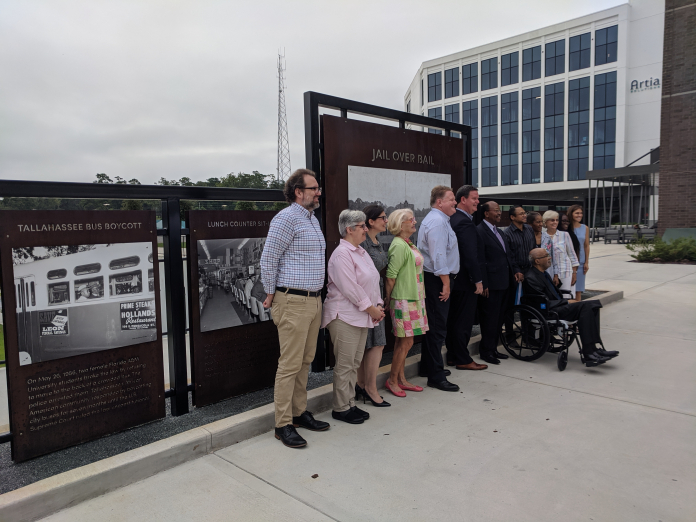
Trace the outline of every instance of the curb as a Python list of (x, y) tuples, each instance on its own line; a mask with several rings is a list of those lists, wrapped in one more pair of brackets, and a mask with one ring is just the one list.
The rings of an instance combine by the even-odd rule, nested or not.
[[(0, 520), (18, 520), (33, 521), (122, 487), (145, 479), (156, 474), (205, 455), (270, 431), (274, 428), (274, 404), (268, 404), (261, 407), (217, 421), (106, 459), (44, 479), (0, 496)], [(333, 386), (329, 384), (308, 392), (308, 410), (318, 413), (331, 409)], [(420, 359), (420, 354), (406, 359), (405, 372), (407, 377), (417, 376)], [(591, 298), (605, 305), (623, 298), (623, 291), (613, 291)], [(380, 368), (377, 378), (377, 387), (382, 389), (392, 366), (391, 365)], [(468, 349), (472, 355), (478, 355), (481, 335), (471, 338)]]

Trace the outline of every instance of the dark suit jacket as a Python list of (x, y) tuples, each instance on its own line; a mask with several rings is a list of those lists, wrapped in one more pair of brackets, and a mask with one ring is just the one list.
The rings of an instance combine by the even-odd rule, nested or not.
[(498, 232), (505, 243), (505, 251), (500, 242), (493, 232), (484, 221), (477, 226), (477, 232), (484, 246), (486, 279), (484, 286), (492, 290), (506, 290), (510, 286), (511, 278), (514, 278), (513, 271), (513, 264), (510, 247), (505, 237), (498, 228)]
[[(536, 294), (545, 295), (549, 301), (549, 308), (551, 309), (560, 307), (568, 304), (568, 300), (557, 297), (562, 297), (551, 281), (544, 275), (544, 272), (538, 270), (537, 268), (531, 267), (524, 273), (523, 290), (523, 294)], [(554, 289), (556, 293), (554, 295)]]
[(458, 209), (450, 218), (450, 224), (457, 237), (460, 260), (460, 270), (458, 275), (454, 282), (452, 289), (455, 291), (470, 291), (475, 290), (475, 284), (480, 281), (486, 286), (485, 281), (485, 258), (483, 242), (477, 233), (476, 228), (473, 222), (466, 214)]

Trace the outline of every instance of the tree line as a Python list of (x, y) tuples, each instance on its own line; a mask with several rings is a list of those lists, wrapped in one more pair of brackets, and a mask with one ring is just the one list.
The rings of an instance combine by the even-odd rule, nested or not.
[[(154, 210), (159, 212), (161, 208), (161, 200), (103, 199), (42, 198), (29, 198), (5, 197), (0, 200), (0, 209), (5, 210)], [(266, 175), (254, 170), (251, 174), (240, 172), (236, 174), (230, 173), (220, 178), (212, 177), (205, 180), (194, 181), (188, 177), (183, 177), (178, 180), (161, 178), (154, 184), (165, 186), (194, 186), (236, 188), (283, 189), (284, 181), (277, 181), (273, 175)], [(283, 202), (222, 201), (180, 201), (182, 212), (193, 209), (210, 210), (279, 210), (288, 205)], [(116, 184), (141, 185), (140, 181), (135, 178), (128, 180), (116, 175), (113, 180), (105, 173), (97, 173), (94, 184)]]

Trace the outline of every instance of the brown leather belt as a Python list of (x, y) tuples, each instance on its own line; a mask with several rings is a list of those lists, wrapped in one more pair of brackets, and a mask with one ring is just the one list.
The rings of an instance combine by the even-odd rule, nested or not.
[(290, 288), (280, 287), (276, 287), (276, 291), (288, 294), (299, 295), (309, 297), (317, 297), (321, 295), (321, 291), (311, 291), (294, 289)]

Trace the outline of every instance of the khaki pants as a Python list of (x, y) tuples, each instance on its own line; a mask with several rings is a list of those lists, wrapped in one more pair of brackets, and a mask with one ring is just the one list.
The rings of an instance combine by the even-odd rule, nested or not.
[(276, 427), (282, 427), (292, 423), (292, 417), (301, 415), (306, 409), (307, 399), (307, 383), (309, 368), (315, 356), (318, 334), (321, 322), (322, 305), (321, 297), (310, 297), (276, 292), (272, 306), (272, 318), (278, 329), (280, 353), (274, 388), (275, 420)]
[(346, 411), (355, 405), (355, 387), (357, 380), (357, 371), (363, 358), (368, 330), (368, 327), (358, 327), (350, 325), (338, 319), (334, 319), (327, 325), (334, 347), (335, 362), (333, 384), (333, 410), (339, 412)]

